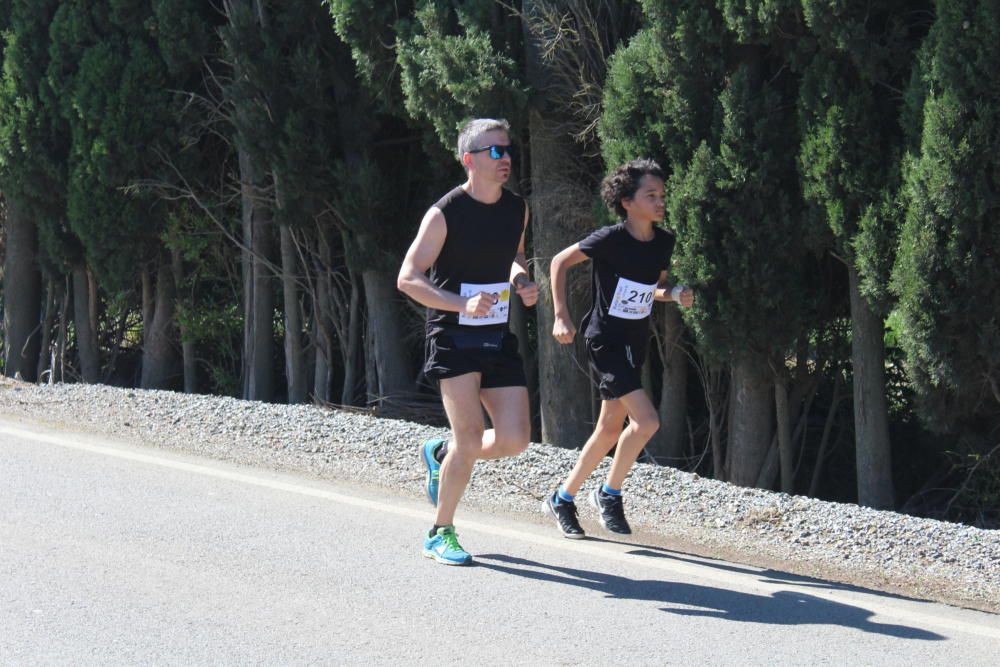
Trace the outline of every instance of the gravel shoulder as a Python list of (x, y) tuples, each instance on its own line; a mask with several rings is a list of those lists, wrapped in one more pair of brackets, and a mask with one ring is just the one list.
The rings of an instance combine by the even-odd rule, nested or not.
[[(1000, 532), (728, 484), (669, 468), (638, 463), (626, 484), (626, 508), (635, 533), (630, 541), (738, 563), (916, 598), (1000, 614)], [(85, 385), (40, 386), (0, 378), (0, 418), (98, 434), (235, 463), (354, 483), (415, 497), (423, 496), (423, 470), (417, 455), (417, 443), (447, 432), (439, 428), (307, 405), (291, 406), (244, 401), (230, 398)], [(463, 503), (475, 509), (512, 514), (541, 524), (539, 503), (575, 462), (576, 452), (534, 442), (525, 453), (512, 459), (479, 462)], [(580, 502), (581, 518), (588, 533), (601, 536), (591, 509)], [(582, 495), (602, 478), (606, 461), (583, 489)]]

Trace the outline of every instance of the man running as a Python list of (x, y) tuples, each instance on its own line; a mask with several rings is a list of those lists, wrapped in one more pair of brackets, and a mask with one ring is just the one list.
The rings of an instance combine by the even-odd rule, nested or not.
[[(468, 483), (476, 460), (517, 455), (528, 446), (530, 434), (529, 402), (524, 371), (516, 337), (507, 329), (512, 285), (525, 306), (533, 306), (537, 300), (537, 285), (530, 280), (525, 257), (524, 236), (529, 216), (525, 201), (502, 186), (511, 178), (512, 149), (507, 121), (475, 118), (460, 130), (456, 155), (468, 174), (466, 182), (449, 192), (428, 210), (404, 259), (397, 281), (398, 289), (428, 308), (424, 371), (428, 378), (437, 381), (452, 433), (451, 440), (431, 439), (421, 445), (419, 454), (427, 469), (426, 492), (437, 509), (435, 523), (424, 540), (423, 555), (446, 565), (470, 564), (472, 556), (459, 545), (453, 524), (455, 511)], [(488, 411), (493, 428), (486, 430), (481, 407)]]

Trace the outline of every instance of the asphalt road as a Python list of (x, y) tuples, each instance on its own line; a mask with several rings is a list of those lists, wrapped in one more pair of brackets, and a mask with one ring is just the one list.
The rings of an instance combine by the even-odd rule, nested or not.
[(0, 421), (0, 664), (380, 664), (673, 665), (677, 664), (1000, 665), (1000, 617), (685, 554), (632, 541), (566, 541), (546, 524), (461, 511), (458, 526), (463, 545), (476, 555), (475, 567), (448, 567), (420, 557), (422, 535), (433, 519), (430, 507), (413, 499), (297, 476), (235, 466), (129, 444)]

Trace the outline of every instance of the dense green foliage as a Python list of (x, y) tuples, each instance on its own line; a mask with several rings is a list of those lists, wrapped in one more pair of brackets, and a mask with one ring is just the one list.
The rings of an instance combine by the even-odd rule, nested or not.
[(1000, 209), (996, 203), (1000, 186), (1000, 116), (1000, 7), (994, 2), (938, 2), (937, 19), (919, 53), (920, 66), (912, 81), (911, 99), (923, 100), (919, 126), (910, 129), (920, 138), (905, 166), (906, 216), (895, 279), (903, 322), (902, 342), (923, 415), (928, 424), (939, 431), (964, 425), (994, 445), (996, 421), (1000, 413), (1000, 296), (993, 282), (1000, 268)]
[(20, 197), (33, 216), (44, 252), (42, 263), (58, 274), (67, 265), (79, 259), (83, 252), (78, 241), (65, 226), (66, 179), (69, 145), (69, 130), (59, 111), (55, 95), (46, 76), (49, 54), (49, 25), (60, 4), (58, 0), (39, 1), (11, 0), (7, 26), (4, 33), (6, 46), (3, 64), (3, 77), (0, 89), (0, 186), (7, 196)]

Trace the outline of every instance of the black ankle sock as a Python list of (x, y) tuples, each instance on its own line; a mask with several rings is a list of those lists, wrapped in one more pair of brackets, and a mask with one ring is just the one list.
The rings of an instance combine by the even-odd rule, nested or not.
[(444, 527), (444, 525), (439, 525), (435, 524), (428, 534), (429, 537), (434, 537), (437, 533), (438, 529)]
[(447, 452), (447, 445), (448, 445), (447, 441), (443, 443), (435, 450), (433, 455), (435, 459), (439, 464), (443, 462)]

